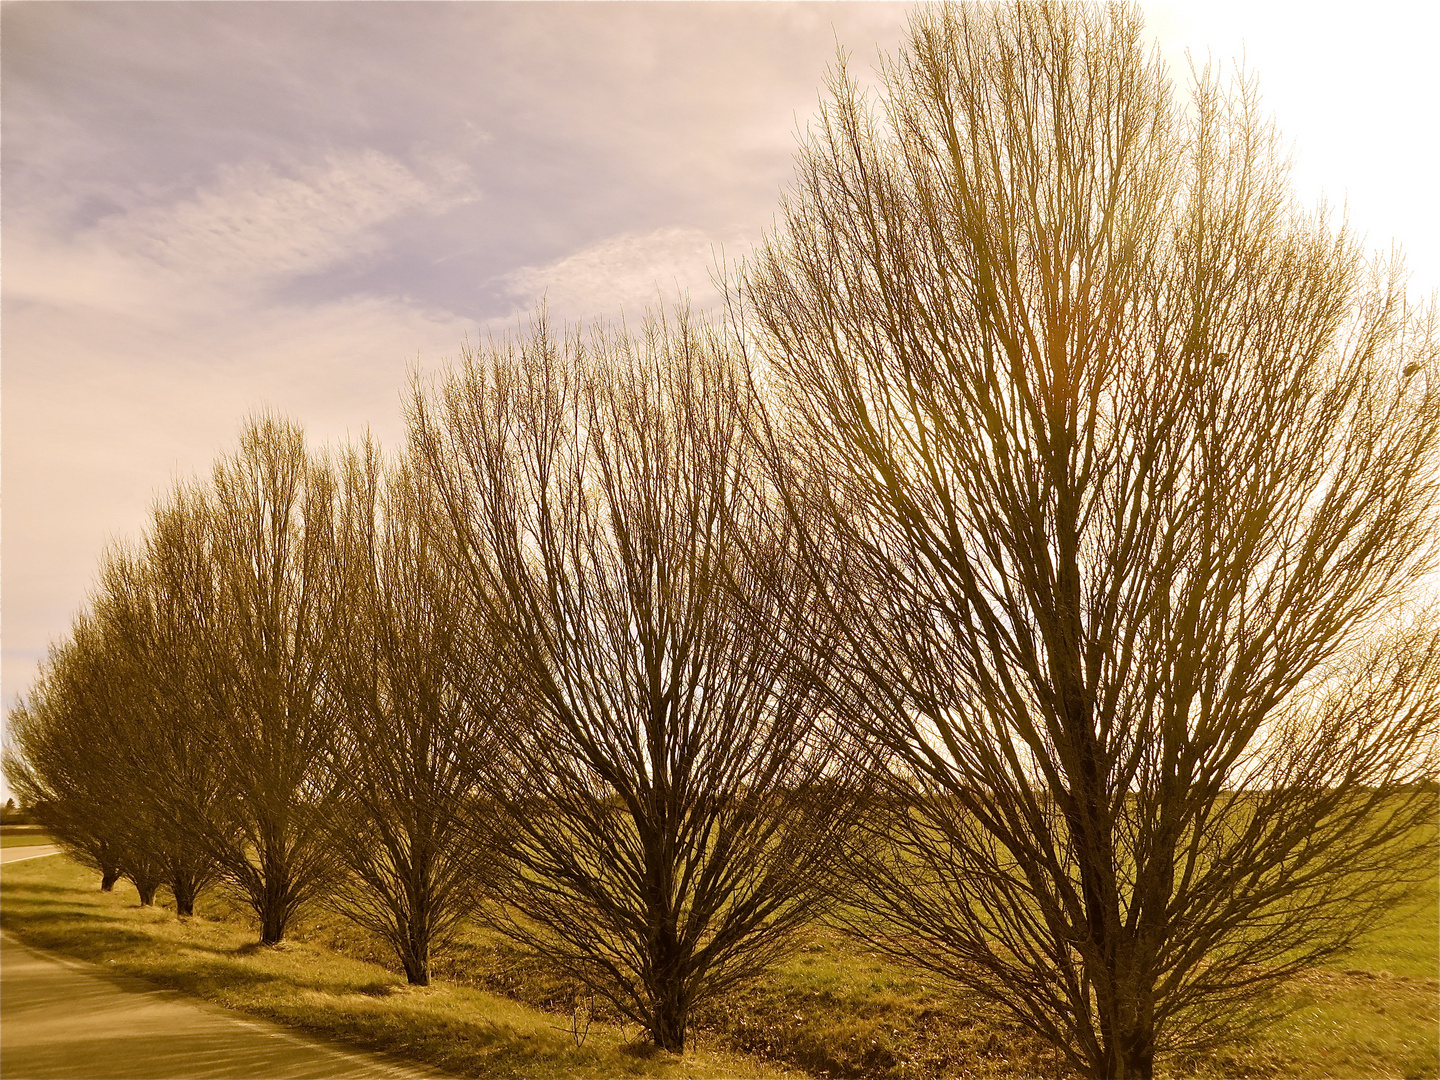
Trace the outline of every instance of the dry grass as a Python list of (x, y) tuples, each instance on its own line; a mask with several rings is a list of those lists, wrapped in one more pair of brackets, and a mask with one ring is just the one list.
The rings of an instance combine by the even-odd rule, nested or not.
[[(992, 1007), (900, 967), (834, 931), (813, 930), (794, 956), (767, 979), (697, 1013), (694, 1042), (702, 1048), (757, 1055), (808, 1075), (827, 1077), (1023, 1077), (1068, 1075), (1053, 1051)], [(1435, 978), (1439, 903), (1433, 881), (1426, 895), (1366, 941), (1338, 968), (1315, 971), (1287, 988), (1290, 1017), (1221, 1052), (1161, 1060), (1164, 1075), (1216, 1077), (1436, 1077), (1440, 1062), (1436, 1031), (1440, 984)], [(472, 928), (435, 964), (438, 978), (480, 989), (567, 1017), (579, 989), (540, 958), (518, 951), (480, 929)], [(306, 937), (397, 969), (381, 943), (366, 938), (335, 917), (313, 913), (298, 929)], [(597, 1001), (596, 1014), (613, 1024), (619, 1021)]]
[(259, 947), (248, 925), (212, 916), (180, 921), (165, 907), (139, 908), (133, 888), (121, 883), (111, 895), (98, 892), (93, 874), (60, 857), (18, 863), (3, 870), (3, 927), (26, 941), (267, 1019), (423, 1064), (444, 1075), (479, 1077), (756, 1077), (785, 1075), (753, 1057), (702, 1051), (682, 1058), (627, 1043), (620, 1032), (599, 1025), (579, 1047), (556, 1016), (471, 987), (446, 984), (414, 989), (383, 967), (297, 939), (276, 948)]
[[(576, 1048), (568, 1030), (579, 988), (538, 957), (520, 952), (479, 928), (471, 928), (434, 964), (438, 986), (417, 990), (406, 987), (385, 944), (322, 909), (306, 913), (293, 925), (290, 944), (280, 950), (259, 949), (247, 910), (216, 895), (201, 904), (210, 916), (182, 924), (162, 909), (140, 910), (124, 884), (108, 899), (95, 891), (93, 875), (58, 859), (23, 863), (5, 871), (5, 925), (45, 946), (96, 960), (121, 953), (124, 970), (254, 1013), (429, 1063), (456, 1074), (484, 1076), (636, 1076), (779, 1075), (786, 1070), (827, 1077), (1005, 1077), (1065, 1075), (1054, 1052), (991, 1007), (919, 976), (831, 930), (816, 929), (771, 977), (698, 1012), (691, 1049), (683, 1060), (652, 1052), (599, 1001), (586, 1047)], [(1207, 1056), (1161, 1060), (1161, 1073), (1174, 1076), (1335, 1077), (1422, 1077), (1438, 1072), (1437, 889), (1434, 881), (1423, 896), (1336, 968), (1314, 972), (1287, 988), (1292, 1014), (1252, 1039)]]
[[(939, 1076), (1010, 1077), (1053, 1075), (1054, 1056), (1049, 1049), (989, 1007), (897, 969), (891, 962), (856, 946), (835, 931), (812, 930), (800, 950), (768, 978), (698, 1010), (691, 1039), (701, 1047), (757, 1055), (814, 1076), (903, 1078)], [(475, 928), (451, 949), (439, 968), (445, 979), (511, 996), (535, 1007), (566, 1012), (578, 988), (538, 958), (520, 952)], [(614, 1022), (617, 1018), (597, 1002), (596, 1013)]]

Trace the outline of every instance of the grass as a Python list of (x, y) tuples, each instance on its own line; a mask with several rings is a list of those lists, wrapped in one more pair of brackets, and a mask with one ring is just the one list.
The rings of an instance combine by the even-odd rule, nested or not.
[[(1307, 1076), (1346, 1077), (1360, 1076), (1435, 1077), (1440, 1070), (1440, 978), (1440, 878), (1432, 878), (1413, 903), (1397, 911), (1393, 921), (1368, 935), (1354, 951), (1330, 966), (1302, 977), (1288, 989), (1295, 1011), (1272, 1031), (1277, 1045), (1290, 1051), (1275, 1075), (1290, 1077)], [(1293, 1063), (1304, 1063), (1304, 1071), (1297, 1071)]]
[(35, 846), (53, 844), (53, 840), (44, 830), (42, 826), (20, 825), (7, 825), (0, 828), (0, 848)]
[[(310, 911), (292, 923), (292, 941), (280, 950), (259, 949), (248, 911), (215, 895), (202, 901), (210, 917), (179, 923), (163, 909), (139, 909), (128, 884), (107, 897), (95, 889), (95, 875), (58, 858), (21, 863), (4, 871), (4, 925), (27, 939), (272, 1019), (421, 1061), (451, 1074), (482, 1076), (758, 1076), (800, 1072), (818, 1076), (895, 1078), (931, 1076), (1004, 1077), (1062, 1075), (1053, 1052), (990, 1007), (896, 965), (833, 931), (817, 928), (772, 976), (697, 1014), (692, 1048), (682, 1060), (626, 1042), (636, 1035), (596, 1002), (597, 1023), (584, 1047), (576, 1049), (567, 1028), (577, 987), (539, 960), (474, 927), (435, 962), (436, 987), (408, 989), (385, 945), (325, 911)], [(1437, 880), (1418, 899), (1336, 965), (1310, 973), (1285, 989), (1291, 1015), (1221, 1054), (1160, 1061), (1161, 1074), (1209, 1077), (1434, 1077), (1440, 1069), (1437, 964)]]
[(12, 864), (0, 876), (4, 928), (26, 941), (248, 1013), (370, 1049), (399, 1055), (448, 1075), (480, 1077), (774, 1077), (786, 1073), (751, 1057), (702, 1050), (682, 1058), (626, 1042), (619, 1030), (597, 1025), (579, 1048), (560, 1017), (475, 988), (446, 984), (414, 989), (386, 968), (299, 940), (274, 948), (259, 948), (248, 925), (204, 916), (180, 922), (165, 907), (139, 908), (134, 890), (124, 882), (109, 895), (98, 892), (94, 874), (61, 857)]
[[(766, 978), (696, 1011), (691, 1038), (702, 1046), (761, 1056), (813, 1076), (898, 1078), (955, 1075), (979, 1077), (1018, 1077), (1053, 1074), (1053, 1052), (989, 1007), (902, 969), (834, 932), (821, 928), (809, 932), (800, 951)], [(444, 977), (519, 998), (537, 1007), (563, 1009), (576, 990), (564, 977), (475, 927), (453, 946), (443, 964)]]
[[(701, 1044), (759, 1054), (814, 1076), (901, 1078), (940, 1076), (993, 1077), (1052, 1076), (1064, 1074), (1053, 1051), (988, 1005), (899, 966), (838, 933), (820, 928), (809, 933), (799, 952), (765, 979), (696, 1016)], [(1175, 1076), (1334, 1077), (1434, 1077), (1440, 1070), (1436, 1031), (1440, 957), (1440, 878), (1431, 878), (1416, 900), (1329, 968), (1316, 971), (1286, 988), (1284, 1002), (1294, 1010), (1287, 1019), (1260, 1030), (1255, 1038), (1203, 1057), (1175, 1057), (1159, 1062), (1162, 1073)], [(553, 1009), (574, 990), (534, 959), (519, 954), (479, 930), (471, 930), (447, 956), (445, 976)]]
[(1391, 921), (1366, 937), (1351, 954), (1343, 958), (1334, 966), (1340, 969), (1433, 980), (1440, 972), (1440, 920), (1440, 877), (1432, 877), (1412, 903), (1399, 909)]

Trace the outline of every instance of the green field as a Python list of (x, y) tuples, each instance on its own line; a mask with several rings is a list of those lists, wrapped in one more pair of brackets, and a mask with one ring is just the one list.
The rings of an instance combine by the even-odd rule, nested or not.
[[(1060, 1074), (1053, 1052), (986, 1007), (905, 970), (832, 931), (817, 929), (771, 978), (700, 1012), (693, 1046), (683, 1059), (653, 1052), (596, 1005), (598, 1019), (583, 1047), (577, 1048), (569, 1027), (577, 988), (535, 958), (518, 953), (476, 928), (435, 963), (437, 986), (408, 988), (382, 944), (327, 911), (313, 911), (295, 922), (290, 942), (277, 949), (259, 949), (247, 912), (218, 894), (203, 898), (204, 916), (180, 924), (165, 908), (140, 909), (127, 882), (108, 895), (98, 892), (94, 874), (59, 857), (18, 863), (3, 872), (3, 925), (26, 940), (251, 1013), (424, 1062), (451, 1074), (481, 1076), (778, 1076), (790, 1074), (908, 1078), (934, 1076), (1013, 1077)], [(1312, 1077), (1437, 1076), (1437, 891), (1433, 881), (1427, 894), (1335, 967), (1311, 973), (1287, 989), (1296, 1011), (1252, 1041), (1208, 1057), (1160, 1062), (1166, 1075)]]
[(48, 845), (54, 842), (41, 826), (19, 825), (0, 827), (0, 848)]

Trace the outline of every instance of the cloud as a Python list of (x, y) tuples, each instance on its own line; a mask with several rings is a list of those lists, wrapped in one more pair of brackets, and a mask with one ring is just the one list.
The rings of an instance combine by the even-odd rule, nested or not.
[(71, 236), (60, 235), (43, 220), (20, 221), (7, 238), (6, 299), (134, 313), (149, 311), (155, 314), (215, 305), (232, 306), (302, 275), (316, 274), (379, 251), (384, 246), (380, 226), (415, 212), (438, 213), (472, 197), (463, 170), (440, 164), (425, 177), (393, 157), (371, 150), (334, 155), (285, 175), (266, 163), (252, 162), (222, 167), (215, 182), (178, 201), (113, 214)]
[(564, 318), (581, 320), (638, 316), (646, 307), (687, 298), (695, 309), (717, 308), (722, 298), (710, 275), (722, 260), (732, 264), (749, 252), (751, 244), (737, 229), (719, 237), (696, 228), (673, 226), (642, 235), (622, 233), (542, 266), (525, 266), (502, 276), (503, 292), (523, 309), (531, 309), (543, 299), (552, 314)]
[(218, 184), (177, 205), (130, 215), (104, 223), (96, 232), (100, 241), (177, 274), (221, 280), (271, 278), (318, 271), (375, 248), (374, 225), (431, 202), (429, 186), (397, 160), (372, 151), (301, 170), (296, 177), (277, 176), (270, 167), (257, 164), (224, 170)]
[(319, 443), (358, 435), (367, 424), (390, 446), (402, 433), (399, 402), (409, 367), (456, 351), (469, 325), (448, 311), (395, 295), (348, 294), (323, 302), (301, 296), (296, 284), (312, 275), (345, 272), (386, 250), (388, 230), (474, 197), (466, 172), (440, 160), (408, 165), (374, 150), (340, 154), (291, 169), (252, 162), (220, 168), (212, 182), (171, 201), (112, 213), (84, 228), (67, 231), (60, 216), (34, 212), (7, 218), (5, 241), (5, 558), (25, 571), (8, 579), (3, 683), (9, 692), (28, 681), (47, 640), (63, 629), (92, 576), (98, 554), (113, 537), (135, 536), (144, 526), (148, 505), (177, 477), (206, 472), (214, 455), (229, 451), (245, 413), (269, 407), (302, 421)]

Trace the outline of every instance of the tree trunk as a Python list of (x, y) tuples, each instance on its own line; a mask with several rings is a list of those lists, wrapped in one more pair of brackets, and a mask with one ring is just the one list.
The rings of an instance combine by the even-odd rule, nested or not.
[(196, 891), (193, 880), (183, 875), (178, 875), (170, 884), (175, 900), (177, 917), (188, 917), (193, 916)]
[(1113, 1038), (1108, 1042), (1102, 1071), (1096, 1073), (1099, 1080), (1153, 1080), (1155, 1047), (1152, 1031), (1138, 1027)]
[(288, 919), (281, 903), (266, 904), (264, 910), (259, 913), (261, 918), (261, 945), (277, 945), (283, 940)]
[(1142, 990), (1138, 996), (1116, 994), (1112, 983), (1112, 1006), (1109, 1015), (1100, 1017), (1101, 1040), (1100, 1044), (1101, 1058), (1092, 1064), (1092, 1075), (1099, 1080), (1153, 1080), (1155, 1048), (1155, 1034), (1153, 1022), (1153, 997), (1149, 990)]
[(100, 889), (104, 892), (111, 892), (115, 884), (121, 877), (121, 873), (119, 869), (115, 868), (103, 868)]
[(430, 981), (428, 963), (428, 957), (417, 957), (413, 955), (407, 955), (404, 959), (404, 967), (409, 984), (417, 986), (428, 986)]
[(260, 863), (259, 877), (252, 895), (252, 904), (261, 922), (261, 945), (277, 945), (283, 940), (292, 907), (291, 875), (293, 850), (281, 837), (283, 830), (271, 826), (258, 854)]
[(261, 922), (261, 945), (277, 945), (283, 940), (290, 913), (286, 888), (279, 872), (273, 870), (267, 875), (260, 888), (256, 910)]
[(139, 898), (140, 906), (153, 906), (154, 897), (158, 887), (158, 882), (147, 879), (135, 882)]
[(681, 966), (678, 955), (678, 945), (673, 930), (662, 934), (660, 945), (654, 956), (655, 972), (652, 983), (651, 1035), (654, 1045), (671, 1053), (684, 1054), (689, 1002), (682, 995)]
[(686, 1009), (678, 999), (678, 995), (669, 995), (666, 1000), (657, 1001), (652, 1016), (652, 1039), (655, 1046), (672, 1053), (679, 1054), (684, 1053), (687, 1022)]
[(407, 884), (408, 914), (401, 958), (410, 985), (423, 986), (429, 985), (429, 967), (431, 932), (432, 927), (430, 902), (428, 867), (428, 862), (423, 853), (415, 852)]
[(412, 909), (409, 930), (402, 959), (408, 981), (411, 985), (424, 986), (429, 985), (429, 975), (430, 937), (428, 924), (423, 912)]

